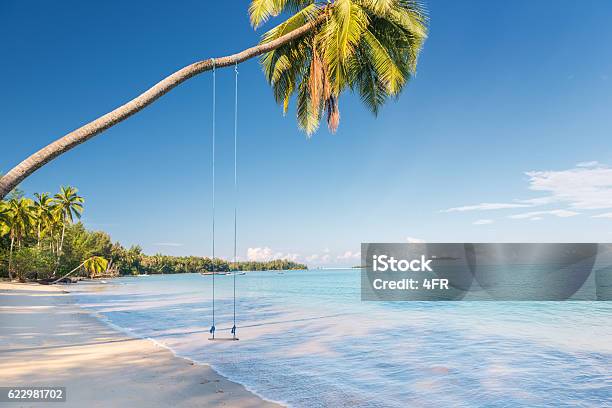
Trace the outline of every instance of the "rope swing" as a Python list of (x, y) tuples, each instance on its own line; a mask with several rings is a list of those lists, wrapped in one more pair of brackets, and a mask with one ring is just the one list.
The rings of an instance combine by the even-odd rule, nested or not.
[[(208, 340), (239, 340), (237, 336), (236, 315), (236, 270), (233, 274), (233, 325), (231, 329), (232, 338), (219, 339), (215, 337), (216, 328), (215, 323), (215, 277), (216, 273), (215, 258), (215, 159), (216, 125), (216, 69), (214, 57), (212, 60), (212, 75), (213, 79), (212, 94), (212, 324), (209, 332), (211, 336)], [(234, 231), (233, 254), (233, 261), (235, 265), (237, 261), (237, 204), (238, 194), (237, 171), (237, 146), (238, 124), (238, 65), (236, 62), (235, 67), (235, 88), (234, 119)]]

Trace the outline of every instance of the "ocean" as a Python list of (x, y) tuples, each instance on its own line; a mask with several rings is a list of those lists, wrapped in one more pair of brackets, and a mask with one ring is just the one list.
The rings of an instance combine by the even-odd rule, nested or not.
[[(159, 275), (120, 278), (101, 283), (82, 283), (70, 288), (77, 303), (107, 322), (133, 336), (150, 339), (195, 362), (209, 364), (220, 373), (264, 398), (294, 407), (536, 407), (599, 407), (612, 405), (612, 302), (572, 301), (556, 302), (364, 302), (360, 296), (360, 270), (329, 270), (252, 272), (236, 276), (236, 322), (240, 341), (208, 341), (212, 320), (212, 277), (195, 274)], [(215, 314), (218, 338), (228, 338), (233, 321), (233, 275), (215, 277)]]

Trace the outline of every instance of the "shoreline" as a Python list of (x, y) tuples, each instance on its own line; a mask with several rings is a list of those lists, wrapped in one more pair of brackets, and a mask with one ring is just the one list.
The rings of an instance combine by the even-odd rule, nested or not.
[[(246, 407), (281, 407), (282, 405), (264, 399), (243, 386), (224, 377), (207, 364), (194, 361), (174, 354), (172, 350), (151, 339), (136, 337), (80, 307), (68, 291), (61, 287), (48, 285), (0, 282), (0, 354), (4, 363), (0, 367), (0, 376), (6, 383), (1, 386), (66, 386), (67, 401), (62, 406), (81, 407), (85, 402), (92, 407), (131, 407), (145, 404), (150, 408), (171, 406), (178, 407), (207, 406)], [(48, 403), (36, 403), (37, 407)]]

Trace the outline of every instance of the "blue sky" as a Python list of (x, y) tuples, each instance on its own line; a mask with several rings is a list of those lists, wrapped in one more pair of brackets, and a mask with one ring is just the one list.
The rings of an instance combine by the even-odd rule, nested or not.
[[(442, 242), (487, 241), (612, 241), (612, 113), (611, 1), (452, 1), (426, 0), (431, 20), (430, 35), (422, 54), (417, 75), (396, 102), (390, 102), (376, 119), (350, 93), (340, 98), (341, 124), (335, 136), (322, 129), (310, 139), (298, 131), (293, 112), (283, 117), (255, 60), (240, 65), (239, 204), (239, 254), (242, 259), (287, 256), (315, 265), (354, 265), (360, 242), (402, 242), (413, 239)], [(6, 171), (40, 147), (134, 97), (165, 76), (196, 60), (232, 53), (256, 43), (261, 33), (248, 26), (247, 1), (217, 2), (21, 1), (0, 1), (0, 76), (4, 79), (0, 99), (0, 170)], [(21, 185), (26, 192), (55, 191), (61, 183), (77, 186), (86, 199), (85, 224), (91, 228), (105, 230), (124, 245), (139, 244), (149, 253), (210, 255), (210, 211), (211, 75), (206, 73), (179, 87), (139, 114), (45, 166)], [(218, 180), (218, 254), (230, 257), (232, 246), (232, 182), (233, 70), (218, 71)]]

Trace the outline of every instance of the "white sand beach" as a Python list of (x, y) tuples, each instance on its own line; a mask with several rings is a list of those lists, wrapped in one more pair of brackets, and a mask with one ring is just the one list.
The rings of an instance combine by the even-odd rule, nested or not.
[[(0, 386), (65, 386), (67, 399), (63, 407), (184, 407), (273, 407), (277, 405), (264, 401), (241, 386), (222, 377), (211, 368), (175, 356), (169, 351), (148, 340), (131, 338), (111, 328), (73, 303), (70, 296), (62, 287), (1, 282), (0, 290)], [(10, 403), (6, 406), (57, 406), (57, 403), (38, 403), (28, 404)]]

